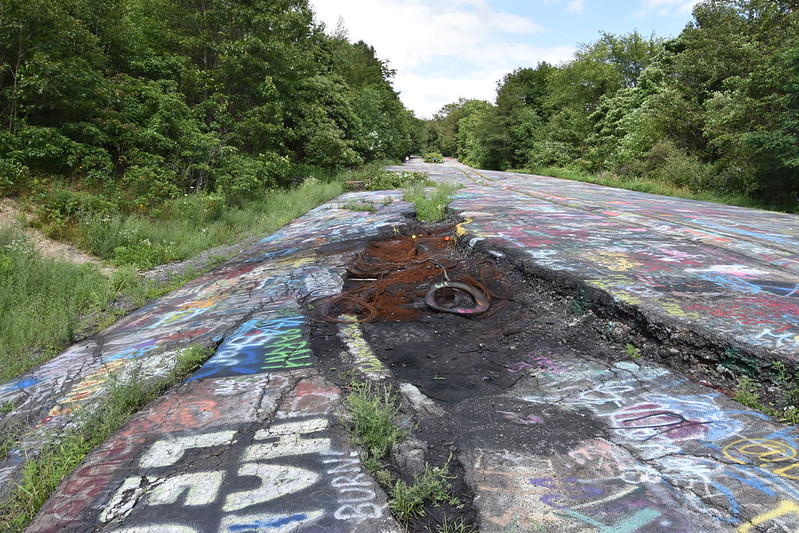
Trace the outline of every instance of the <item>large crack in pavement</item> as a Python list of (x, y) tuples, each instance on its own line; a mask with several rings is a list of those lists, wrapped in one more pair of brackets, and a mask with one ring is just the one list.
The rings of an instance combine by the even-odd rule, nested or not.
[[(749, 489), (748, 509), (743, 511), (739, 495), (710, 476), (708, 471), (723, 472), (733, 481), (742, 462), (730, 459), (716, 443), (763, 423), (764, 416), (744, 410), (714, 390), (686, 379), (672, 369), (630, 358), (629, 341), (657, 343), (657, 339), (636, 330), (641, 324), (612, 309), (590, 309), (579, 317), (570, 310), (567, 288), (519, 271), (505, 254), (482, 254), (461, 245), (463, 267), (487, 262), (503, 271), (503, 277), (480, 280), (495, 295), (496, 313), (483, 318), (427, 310), (414, 320), (404, 322), (377, 320), (364, 323), (333, 324), (324, 321), (324, 302), (315, 302), (311, 338), (316, 368), (344, 388), (356, 373), (361, 379), (388, 380), (404, 394), (404, 426), (413, 428), (409, 447), (394, 449), (390, 466), (396, 477), (410, 482), (421, 460), (443, 467), (454, 455), (455, 491), (468, 504), (461, 510), (446, 506), (426, 508), (425, 516), (410, 522), (409, 531), (422, 533), (456, 516), (482, 531), (584, 531), (587, 526), (609, 531), (721, 531), (757, 516), (764, 493), (738, 481), (732, 482), (739, 493)], [(691, 368), (693, 381), (719, 379), (713, 368)], [(344, 288), (363, 288), (363, 264), (361, 260)], [(688, 353), (697, 347), (671, 343), (668, 348)], [(780, 429), (774, 425), (757, 428), (761, 436)], [(431, 283), (427, 282), (412, 288), (421, 295)], [(731, 418), (726, 410), (737, 412), (748, 424)], [(606, 334), (622, 325), (625, 336)], [(437, 227), (432, 233), (442, 238), (447, 231)], [(451, 262), (446, 270), (458, 271)]]

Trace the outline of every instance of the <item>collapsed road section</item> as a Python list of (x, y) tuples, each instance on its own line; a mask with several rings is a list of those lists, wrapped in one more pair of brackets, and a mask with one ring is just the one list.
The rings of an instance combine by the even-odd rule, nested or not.
[[(643, 360), (638, 345), (653, 354), (665, 347), (618, 309), (585, 308), (567, 285), (556, 285), (518, 270), (501, 254), (488, 255), (455, 246), (455, 227), (419, 228), (369, 244), (350, 265), (342, 294), (313, 303), (312, 345), (320, 371), (345, 390), (361, 381), (384, 383), (402, 398), (397, 419), (409, 433), (378, 468), (390, 500), (395, 480), (410, 482), (429, 464), (451, 469), (451, 489), (464, 506), (430, 505), (403, 526), (414, 532), (432, 531), (453, 519), (481, 531), (728, 531), (776, 519), (769, 527), (793, 529), (799, 517), (789, 503), (795, 496), (792, 430), (770, 422), (764, 414), (744, 409), (722, 392), (734, 386), (712, 367), (691, 366), (692, 379), (715, 385), (713, 389), (687, 379), (678, 371)], [(425, 298), (441, 280), (457, 282), (475, 290), (453, 290), (432, 306)], [(470, 313), (481, 298), (475, 294), (486, 294), (488, 307), (483, 314)], [(694, 345), (665, 346), (676, 353), (698, 350)], [(696, 354), (672, 361), (696, 359)]]

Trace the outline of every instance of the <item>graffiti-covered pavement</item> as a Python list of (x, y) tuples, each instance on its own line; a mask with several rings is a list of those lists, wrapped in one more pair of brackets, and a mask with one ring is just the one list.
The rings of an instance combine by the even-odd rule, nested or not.
[(484, 240), (516, 251), (534, 268), (576, 277), (590, 287), (604, 291), (615, 300), (663, 320), (735, 349), (759, 353), (767, 359), (797, 360), (799, 352), (799, 220), (796, 216), (666, 197), (543, 177), (532, 180), (521, 174), (479, 171), (451, 162), (436, 171), (443, 178), (466, 186), (451, 206), (468, 220), (463, 226), (475, 243)]
[[(340, 420), (345, 391), (318, 368), (311, 346), (325, 341), (311, 338), (307, 302), (341, 292), (348, 260), (376, 235), (390, 235), (409, 223), (410, 206), (395, 192), (351, 192), (306, 214), (219, 267), (82, 342), (16, 380), (0, 385), (0, 404), (14, 406), (2, 422), (26, 428), (23, 438), (0, 463), (0, 504), (42, 442), (80, 421), (78, 409), (101, 401), (114, 380), (131, 376), (144, 380), (167, 373), (180, 351), (193, 342), (215, 348), (215, 354), (193, 376), (142, 410), (80, 465), (49, 499), (27, 531), (207, 532), (403, 531), (388, 512), (388, 496), (365, 469)], [(486, 428), (464, 426), (451, 445), (473, 497), (476, 524), (481, 532), (799, 531), (799, 433), (665, 367), (645, 360), (603, 361), (554, 346), (542, 353), (521, 354), (519, 363), (501, 370), (514, 376), (512, 386), (462, 403), (433, 401), (408, 382), (400, 387), (419, 425), (458, 412), (496, 410)], [(459, 245), (507, 258), (543, 279), (565, 279), (591, 290), (591, 297), (628, 311), (664, 336), (718, 348), (718, 366), (753, 373), (775, 361), (795, 362), (799, 340), (799, 226), (796, 217), (653, 196), (552, 179), (474, 170), (451, 161), (433, 167), (414, 160), (406, 167), (430, 172), (435, 179), (463, 183), (450, 207), (463, 218), (457, 229)], [(395, 372), (375, 355), (357, 324), (341, 324), (337, 337), (348, 353), (341, 358), (371, 380), (396, 380)], [(343, 206), (362, 200), (374, 204), (375, 212), (349, 210)]]

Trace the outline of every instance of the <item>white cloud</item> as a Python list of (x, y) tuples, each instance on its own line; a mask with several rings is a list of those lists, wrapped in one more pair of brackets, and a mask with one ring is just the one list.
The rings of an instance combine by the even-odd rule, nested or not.
[[(375, 47), (379, 57), (389, 61), (390, 67), (398, 71), (394, 83), (405, 105), (416, 112), (417, 116), (430, 116), (444, 104), (456, 101), (459, 97), (493, 99), (497, 80), (518, 66), (534, 66), (541, 61), (558, 63), (571, 58), (574, 48), (568, 45), (549, 48), (535, 47), (524, 41), (531, 35), (543, 31), (542, 27), (529, 18), (493, 9), (486, 0), (335, 0), (311, 0), (318, 19), (332, 32), (340, 16), (352, 41), (362, 40)], [(429, 72), (459, 72), (455, 77), (441, 74), (424, 75)]]
[[(584, 8), (585, 0), (572, 0), (567, 3), (565, 10), (570, 13), (576, 13), (583, 14)], [(543, 0), (543, 5), (556, 5), (560, 4), (562, 0)]]
[(642, 0), (643, 15), (652, 14), (659, 16), (676, 16), (683, 17), (687, 15), (691, 15), (694, 6), (702, 0)]
[(573, 0), (567, 5), (566, 10), (568, 12), (578, 13), (582, 13), (584, 9), (584, 0)]

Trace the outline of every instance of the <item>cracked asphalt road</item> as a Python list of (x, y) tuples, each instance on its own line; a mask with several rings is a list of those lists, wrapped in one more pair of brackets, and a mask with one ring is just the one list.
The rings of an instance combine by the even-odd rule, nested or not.
[[(225, 264), (128, 317), (13, 382), (0, 385), (0, 401), (15, 405), (5, 420), (26, 424), (25, 437), (0, 464), (0, 498), (45, 437), (75, 422), (74, 410), (102, 399), (112, 370), (135, 372), (144, 377), (162, 374), (182, 347), (197, 342), (216, 348), (216, 354), (194, 376), (151, 404), (83, 462), (44, 506), (28, 531), (401, 531), (387, 511), (385, 492), (365, 471), (339, 420), (343, 391), (314, 364), (305, 302), (341, 292), (347, 262), (369, 239), (408, 224), (411, 209), (396, 192), (350, 193), (306, 214)], [(457, 451), (470, 490), (480, 531), (796, 531), (799, 527), (799, 473), (797, 432), (651, 361), (604, 361), (572, 352), (528, 359), (523, 378), (492, 399), (495, 419), (463, 429), (471, 435)], [(797, 257), (799, 230), (796, 217), (609, 189), (574, 182), (471, 169), (451, 161), (435, 166), (412, 161), (412, 170), (429, 170), (434, 178), (464, 184), (449, 207), (461, 216), (459, 245), (508, 260), (531, 276), (587, 290), (593, 302), (627, 313), (650, 330), (665, 350), (652, 352), (667, 359), (674, 346), (699, 345), (711, 365), (757, 374), (779, 360), (794, 368), (799, 343)], [(394, 379), (391, 366), (382, 363), (356, 326), (341, 334), (352, 365), (376, 379)], [(418, 420), (436, 420), (440, 407), (406, 386), (404, 393)], [(540, 441), (534, 446), (502, 446), (502, 426)], [(362, 199), (375, 203), (376, 213), (349, 211), (339, 206)], [(555, 419), (564, 411), (572, 432), (564, 447)]]

